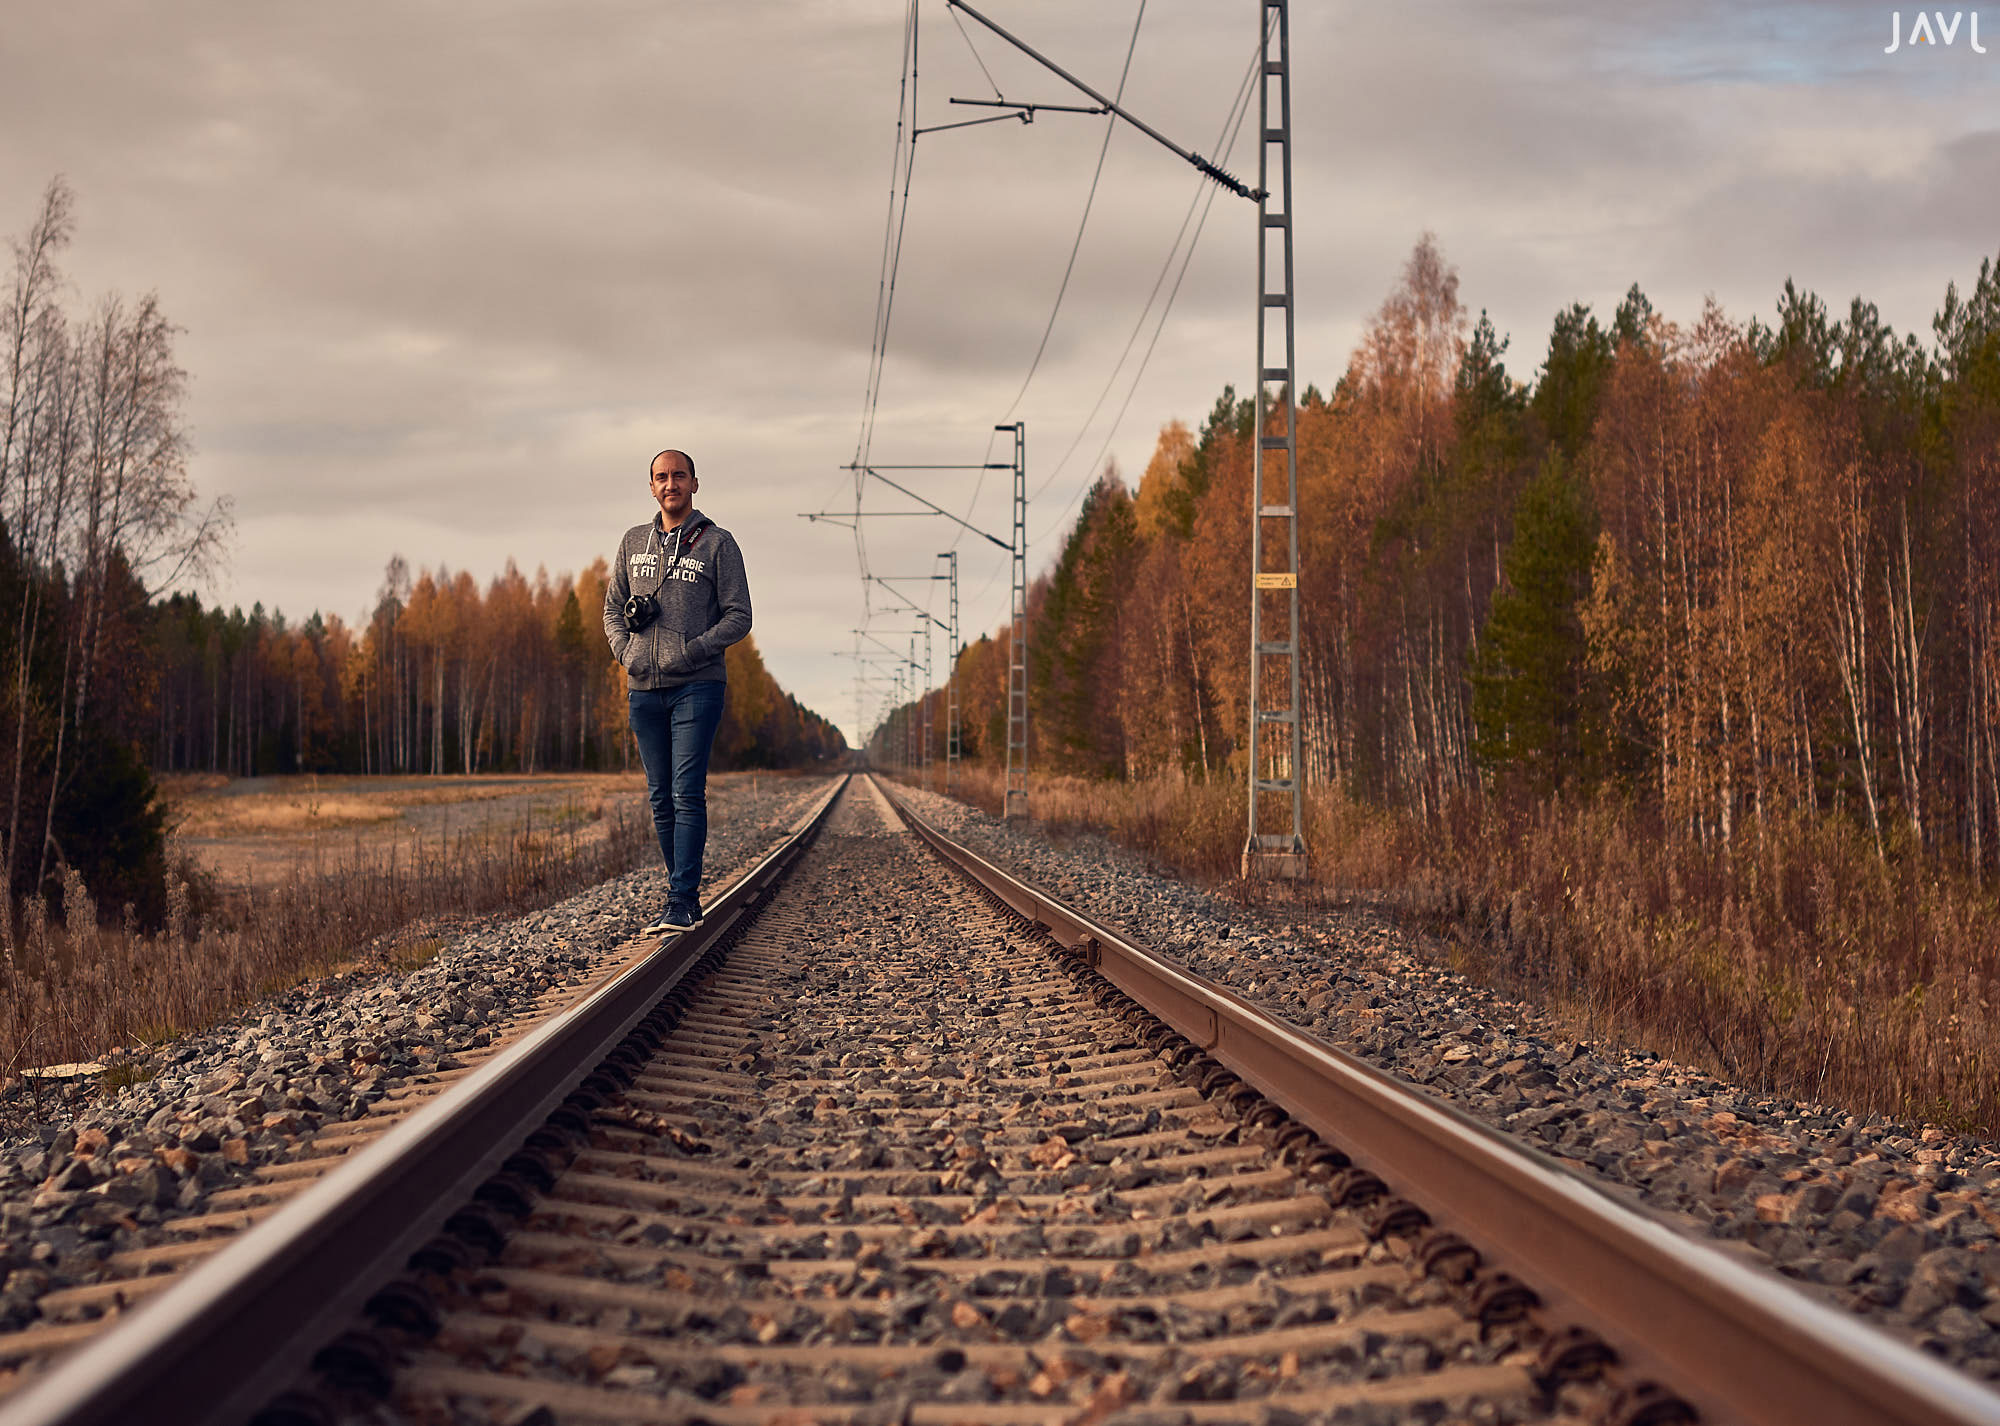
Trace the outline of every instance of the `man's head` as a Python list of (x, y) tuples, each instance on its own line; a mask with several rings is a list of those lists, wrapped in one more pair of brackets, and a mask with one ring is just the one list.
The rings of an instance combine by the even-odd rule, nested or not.
[(657, 454), (651, 462), (649, 478), (650, 490), (662, 513), (664, 528), (672, 528), (686, 519), (693, 506), (693, 498), (699, 487), (692, 459), (683, 451), (668, 449)]

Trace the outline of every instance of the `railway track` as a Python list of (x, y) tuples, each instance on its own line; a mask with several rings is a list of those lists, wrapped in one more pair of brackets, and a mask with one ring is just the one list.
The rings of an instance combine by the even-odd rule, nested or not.
[(304, 1188), (269, 1195), (256, 1226), (0, 1408), (4, 1426), (133, 1420), (511, 1422), (1010, 1422), (1382, 1420), (1544, 1421), (2000, 1421), (2000, 1398), (1795, 1293), (1676, 1239), (1519, 1150), (1080, 918), (899, 814), (872, 781), (849, 789), (731, 892), (701, 931), (622, 963), (598, 987), (369, 1141), (295, 1172)]

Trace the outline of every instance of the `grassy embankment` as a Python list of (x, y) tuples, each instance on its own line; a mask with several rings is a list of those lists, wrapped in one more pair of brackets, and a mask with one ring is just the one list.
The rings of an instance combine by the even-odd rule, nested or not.
[(88, 1060), (214, 1022), (304, 979), (356, 961), (381, 969), (413, 965), (436, 953), (448, 928), (468, 918), (533, 909), (630, 869), (657, 851), (643, 805), (643, 779), (556, 775), (531, 779), (266, 779), (276, 790), (238, 796), (220, 779), (187, 781), (167, 793), (176, 847), (168, 924), (156, 936), (102, 921), (80, 880), (69, 879), (61, 923), (52, 923), (31, 903), (21, 943), (0, 957), (0, 1080), (31, 1067)]
[[(1309, 900), (1373, 899), (1442, 937), (1459, 970), (1548, 1009), (1581, 1035), (1646, 1047), (1756, 1089), (1925, 1120), (1962, 1132), (2000, 1130), (2000, 904), (1990, 890), (1907, 851), (1879, 859), (1866, 839), (1826, 819), (1784, 818), (1745, 832), (1732, 854), (1668, 837), (1646, 816), (1620, 804), (1463, 807), (1429, 825), (1316, 790), (1308, 802)], [(1094, 830), (1241, 899), (1260, 894), (1236, 880), (1245, 797), (1240, 782), (1163, 779), (1125, 784), (1036, 777), (1030, 794), (1035, 818), (1050, 830)], [(997, 814), (1001, 774), (974, 765), (964, 779), (967, 799)]]

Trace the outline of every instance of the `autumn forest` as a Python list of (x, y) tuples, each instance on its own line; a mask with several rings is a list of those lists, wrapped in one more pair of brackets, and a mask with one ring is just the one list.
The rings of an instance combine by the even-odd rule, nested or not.
[[(1445, 254), (1426, 236), (1330, 393), (1302, 391), (1298, 411), (1304, 743), (1315, 863), (1324, 882), (1385, 895), (1449, 933), (1469, 962), (1576, 1008), (1589, 1022), (1702, 1058), (1734, 1076), (1991, 1124), (2000, 1114), (1991, 989), (2000, 970), (2000, 926), (1990, 889), (2000, 865), (2000, 266), (1946, 289), (1927, 338), (1892, 332), (1865, 299), (1840, 312), (1787, 281), (1769, 317), (1659, 313), (1635, 284), (1613, 311), (1561, 310), (1527, 381), (1508, 371), (1508, 343), (1467, 303)], [(1043, 774), (1144, 783), (1146, 793), (1043, 795), (1043, 812), (1114, 830), (1180, 864), (1226, 878), (1242, 845), (1252, 408), (1227, 388), (1197, 429), (1169, 424), (1135, 490), (1110, 470), (1092, 488), (1058, 561), (1030, 590), (1031, 766)], [(959, 657), (966, 752), (1003, 748), (1005, 626)], [(905, 707), (875, 736), (876, 756), (897, 758), (917, 710)]]
[[(1514, 380), (1489, 321), (1469, 317), (1445, 257), (1426, 239), (1329, 397), (1308, 388), (1299, 406), (1306, 775), (1426, 816), (1482, 785), (1577, 793), (1611, 785), (1655, 805), (1690, 837), (1726, 846), (1790, 807), (1849, 817), (1879, 849), (1896, 839), (1992, 871), (2000, 859), (2000, 273), (1987, 264), (1968, 295), (1946, 293), (1932, 347), (1896, 335), (1858, 298), (1845, 318), (1787, 284), (1772, 322), (1736, 322), (1711, 305), (1685, 326), (1656, 313), (1636, 286), (1606, 321), (1579, 305), (1559, 314), (1535, 380)], [(1199, 775), (1230, 770), (1245, 723), (1250, 405), (1227, 390), (1197, 431), (1169, 425), (1135, 493), (1111, 471), (1092, 490), (1058, 563), (1031, 591), (1037, 765), (1122, 778), (1176, 766)], [(994, 744), (1000, 731), (1004, 627), (961, 660), (969, 752)]]

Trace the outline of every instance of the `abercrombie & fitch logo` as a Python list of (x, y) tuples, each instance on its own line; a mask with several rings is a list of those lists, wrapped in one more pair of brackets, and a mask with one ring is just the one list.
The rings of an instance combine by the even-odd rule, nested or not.
[[(1912, 49), (1920, 45), (1951, 47), (1955, 42), (1962, 23), (1966, 25), (1969, 44), (1973, 52), (1984, 55), (1987, 51), (1979, 42), (1978, 12), (1953, 11), (1948, 22), (1943, 11), (1926, 12), (1918, 10), (1909, 28), (1908, 44)], [(1891, 44), (1884, 49), (1884, 54), (1893, 54), (1904, 47), (1903, 25), (1900, 11), (1891, 11), (1892, 29)]]

